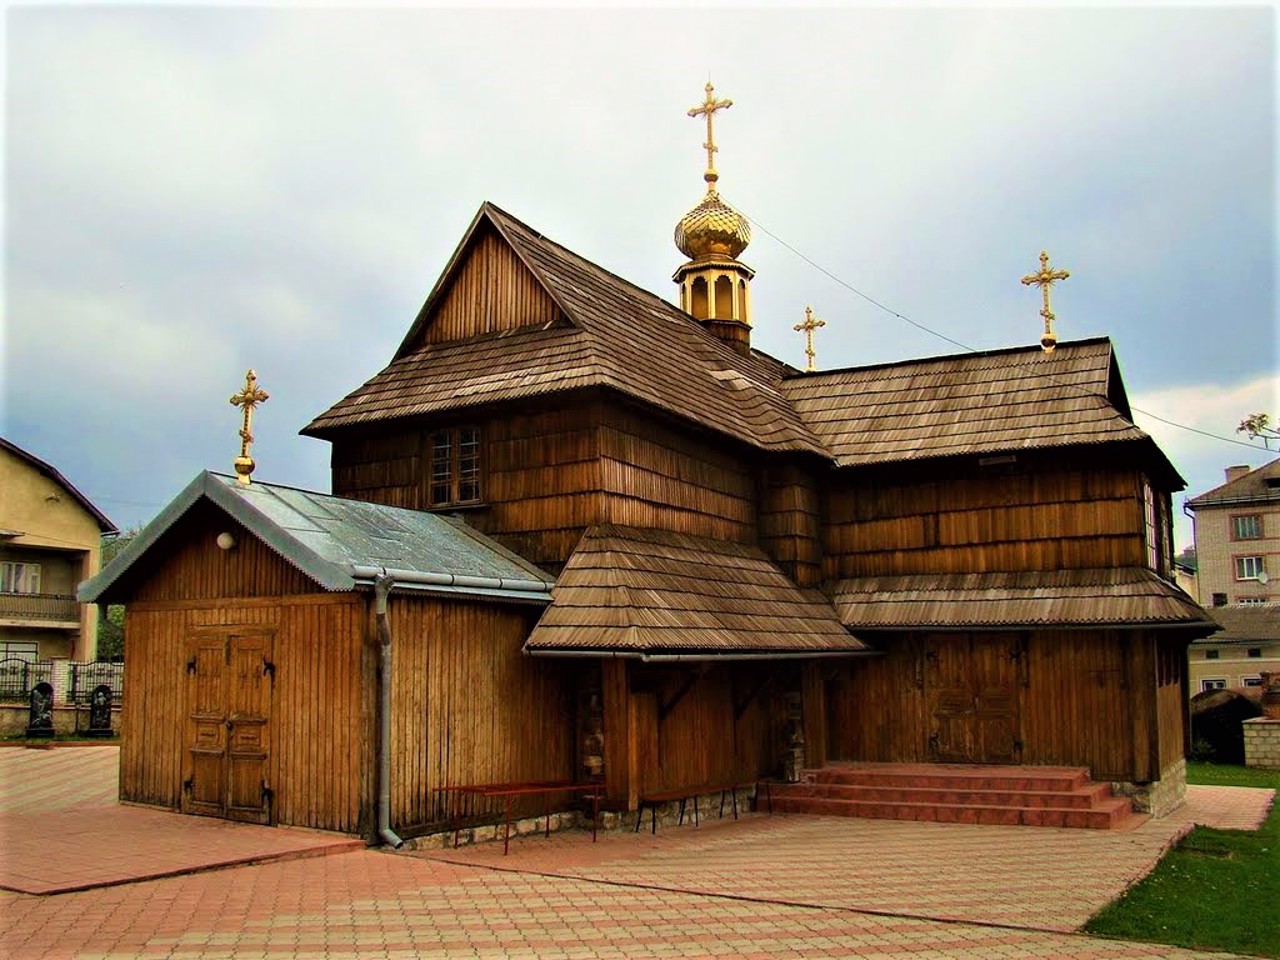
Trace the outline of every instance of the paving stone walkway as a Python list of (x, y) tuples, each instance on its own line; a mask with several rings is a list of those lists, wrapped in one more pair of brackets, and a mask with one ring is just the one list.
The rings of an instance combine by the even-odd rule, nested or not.
[[(471, 863), (446, 862), (441, 851), (408, 855), (361, 849), (330, 856), (272, 861), (54, 895), (0, 893), (0, 956), (29, 960), (118, 960), (167, 957), (196, 960), (291, 957), (471, 958), (542, 957), (581, 960), (632, 958), (786, 957), (955, 958), (974, 960), (1020, 957), (1173, 959), (1221, 956), (1028, 928), (1026, 917), (1014, 925), (906, 916), (896, 907), (938, 885), (944, 861), (956, 885), (934, 907), (942, 912), (965, 899), (958, 885), (965, 876), (990, 899), (1017, 899), (1028, 876), (1058, 870), (1074, 857), (1105, 871), (1111, 857), (1132, 866), (1156, 844), (1136, 831), (1104, 834), (1122, 842), (1111, 853), (1091, 831), (1049, 831), (942, 824), (887, 825), (931, 832), (877, 833), (883, 822), (757, 816), (661, 831), (657, 837), (612, 833), (593, 846), (586, 834), (520, 837), (504, 862), (500, 843), (459, 850)], [(104, 757), (70, 749), (34, 752), (62, 768), (57, 776), (30, 755), (13, 760), (0, 750), (0, 822), (8, 862), (16, 817), (31, 816), (27, 787), (11, 778), (17, 768), (32, 791), (64, 778), (52, 802), (73, 815), (119, 813), (119, 830), (141, 814), (169, 817), (196, 831), (209, 823), (263, 844), (262, 829), (105, 804), (85, 771)], [(1264, 815), (1270, 792), (1264, 797), (1225, 793), (1197, 816), (1223, 811), (1241, 825)], [(817, 879), (802, 868), (775, 877), (780, 858), (819, 842)], [(858, 904), (899, 873), (902, 884), (883, 913)], [(993, 860), (991, 839), (973, 831), (1014, 830), (1010, 851), (1022, 844), (1022, 858), (1004, 850)], [(685, 890), (699, 869), (717, 871), (721, 890)], [(96, 851), (92, 837), (81, 837), (78, 857), (91, 859)], [(935, 865), (909, 881), (912, 860)], [(1067, 922), (1069, 910), (1042, 914)]]

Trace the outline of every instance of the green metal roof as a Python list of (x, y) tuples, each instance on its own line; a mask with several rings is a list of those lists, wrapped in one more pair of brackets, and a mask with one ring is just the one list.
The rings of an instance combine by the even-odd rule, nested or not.
[(393, 507), (260, 482), (242, 486), (234, 477), (203, 471), (96, 576), (79, 585), (78, 598), (83, 602), (110, 602), (111, 587), (150, 551), (160, 538), (199, 501), (208, 499), (326, 591), (347, 591), (371, 586), (375, 577), (385, 572), (394, 578), (398, 589), (548, 603), (554, 578), (472, 528), (459, 518)]

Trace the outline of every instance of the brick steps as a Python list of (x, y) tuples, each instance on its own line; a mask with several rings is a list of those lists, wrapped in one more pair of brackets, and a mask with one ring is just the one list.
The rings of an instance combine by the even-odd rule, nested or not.
[(769, 785), (772, 810), (776, 813), (798, 813), (903, 820), (1108, 829), (1127, 825), (1134, 816), (1129, 799), (1113, 797), (1109, 783), (1093, 783), (1084, 768), (975, 767), (911, 764), (862, 764), (830, 766), (806, 772), (802, 783)]

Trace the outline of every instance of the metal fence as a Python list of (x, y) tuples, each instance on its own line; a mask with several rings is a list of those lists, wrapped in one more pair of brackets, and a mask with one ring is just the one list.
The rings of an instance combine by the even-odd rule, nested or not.
[(88, 704), (96, 687), (105, 683), (111, 690), (113, 703), (118, 705), (122, 701), (124, 664), (116, 662), (96, 661), (92, 662), (73, 662), (69, 663), (66, 691), (66, 704)]
[(53, 683), (53, 661), (33, 661), (15, 658), (0, 660), (0, 702), (15, 702), (26, 703), (29, 699), (32, 689), (41, 682)]

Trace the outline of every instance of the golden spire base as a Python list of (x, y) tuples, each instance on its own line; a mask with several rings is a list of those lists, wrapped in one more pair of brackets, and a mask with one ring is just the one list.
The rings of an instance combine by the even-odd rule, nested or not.
[(1020, 278), (1023, 285), (1035, 285), (1041, 288), (1043, 299), (1043, 305), (1040, 315), (1044, 320), (1044, 331), (1040, 341), (1044, 354), (1052, 353), (1055, 347), (1057, 338), (1053, 330), (1053, 323), (1056, 317), (1050, 308), (1050, 289), (1056, 281), (1069, 278), (1070, 274), (1067, 270), (1057, 270), (1049, 268), (1049, 258), (1046, 250), (1040, 253), (1040, 271)]
[(269, 399), (269, 394), (257, 387), (257, 378), (253, 369), (248, 369), (246, 376), (245, 387), (230, 398), (230, 403), (243, 409), (242, 427), (239, 433), (241, 440), (240, 456), (235, 459), (233, 466), (239, 482), (247, 487), (250, 483), (250, 477), (256, 466), (255, 462), (249, 454), (249, 449), (254, 440), (251, 430), (252, 416), (255, 407)]

